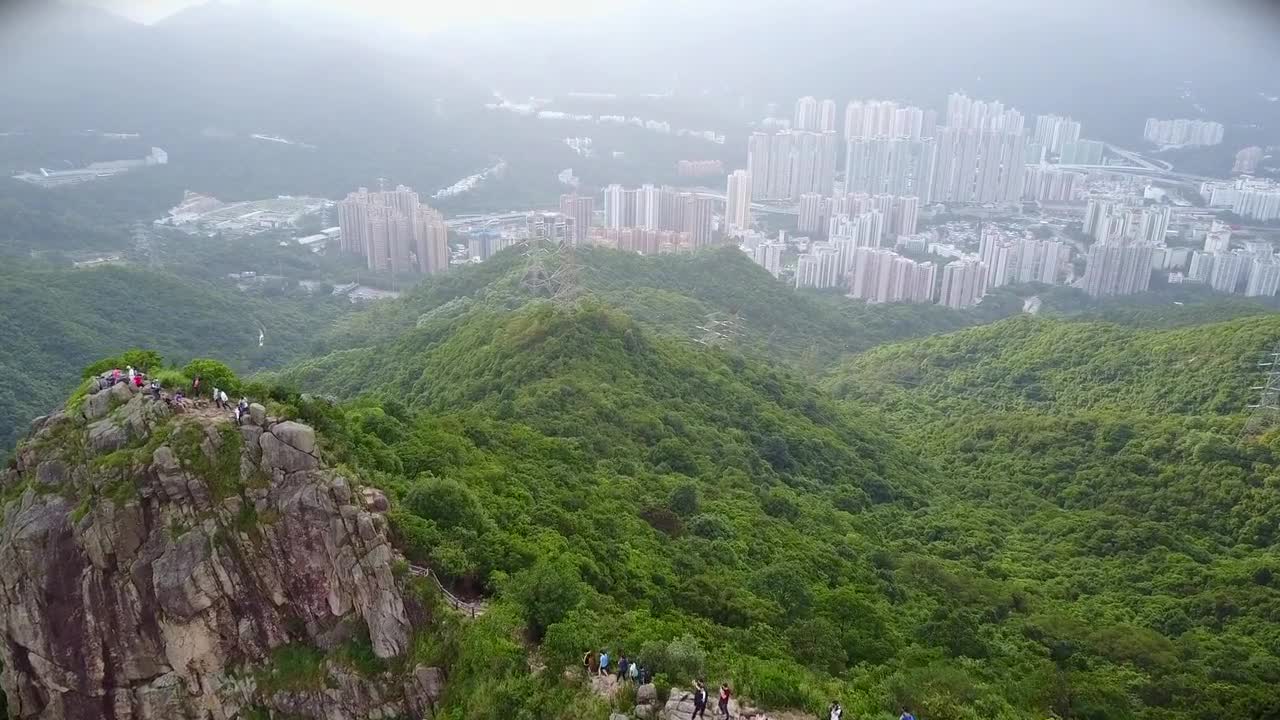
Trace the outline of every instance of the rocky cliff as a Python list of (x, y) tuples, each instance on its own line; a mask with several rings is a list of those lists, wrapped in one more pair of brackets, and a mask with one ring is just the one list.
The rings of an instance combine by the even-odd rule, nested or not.
[[(440, 671), (400, 661), (428, 618), (397, 572), (397, 557), (388, 540), (385, 499), (324, 464), (314, 431), (303, 423), (270, 419), (259, 405), (238, 426), (229, 414), (209, 408), (178, 410), (120, 384), (95, 391), (66, 411), (38, 419), (0, 480), (4, 503), (0, 540), (0, 678), (14, 718), (148, 720), (298, 717), (343, 720), (430, 716), (443, 684)], [(343, 657), (359, 657), (361, 648), (374, 662), (342, 662)]]

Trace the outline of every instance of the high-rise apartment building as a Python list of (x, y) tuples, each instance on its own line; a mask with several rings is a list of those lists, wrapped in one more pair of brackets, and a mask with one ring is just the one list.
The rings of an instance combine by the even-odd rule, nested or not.
[(941, 287), (938, 303), (956, 309), (964, 309), (978, 304), (986, 293), (986, 280), (989, 272), (983, 263), (975, 259), (965, 259), (952, 262), (943, 267)]
[(932, 302), (937, 267), (931, 262), (918, 263), (887, 249), (871, 248), (856, 248), (852, 252), (848, 281), (849, 296), (871, 303), (906, 302)]
[(818, 110), (818, 117), (817, 130), (821, 132), (835, 132), (837, 129), (836, 123), (837, 111), (836, 102), (832, 99), (823, 99), (819, 105)]
[(1086, 270), (1083, 280), (1085, 290), (1091, 297), (1101, 297), (1132, 294), (1146, 291), (1149, 285), (1154, 247), (1150, 245), (1125, 245), (1102, 242), (1097, 242), (1089, 248)]
[(442, 214), (420, 202), (419, 195), (408, 187), (401, 185), (394, 190), (371, 192), (366, 188), (360, 188), (338, 203), (338, 217), (341, 236), (340, 246), (343, 251), (365, 257), (369, 268), (376, 271), (437, 273), (448, 269), (448, 233)]
[(796, 103), (792, 128), (796, 130), (819, 130), (819, 105), (817, 99), (811, 96), (807, 96), (799, 99)]
[(683, 207), (681, 231), (689, 233), (693, 248), (701, 248), (711, 244), (713, 237), (713, 224), (714, 210), (713, 201), (709, 198), (696, 196), (690, 193), (683, 193), (681, 197)]
[(797, 232), (826, 235), (826, 219), (827, 199), (819, 193), (804, 193), (799, 198), (799, 212), (797, 226)]
[(1023, 192), (1025, 137), (1021, 132), (1006, 132), (995, 130), (958, 129), (947, 127), (939, 130), (937, 141), (937, 160), (931, 197), (934, 202), (987, 203), (1018, 202)]
[(743, 231), (749, 228), (751, 224), (751, 204), (753, 179), (751, 173), (745, 170), (737, 170), (728, 176), (726, 195), (726, 212), (725, 217), (726, 229), (732, 230)]
[(786, 249), (786, 242), (761, 242), (752, 252), (752, 260), (776, 278), (781, 273), (782, 265), (782, 257)]
[(1051, 166), (1035, 165), (1028, 165), (1025, 170), (1022, 196), (1023, 200), (1032, 200), (1045, 204), (1059, 204), (1072, 202), (1075, 196), (1084, 183), (1084, 175), (1075, 172), (1060, 170)]
[(526, 215), (526, 230), (529, 238), (533, 240), (542, 240), (562, 244), (573, 244), (576, 235), (575, 220), (573, 216), (557, 212), (531, 212)]
[(1242, 252), (1232, 252), (1215, 254), (1210, 272), (1208, 284), (1216, 291), (1229, 294), (1236, 292), (1244, 279), (1254, 258)]
[(1055, 115), (1039, 115), (1037, 119), (1033, 141), (1045, 147), (1048, 152), (1056, 154), (1060, 153), (1064, 143), (1073, 143), (1079, 140), (1081, 131), (1081, 124), (1068, 117), (1063, 117)]
[(828, 196), (834, 187), (837, 135), (833, 132), (799, 131), (789, 131), (772, 134), (755, 132), (748, 140), (748, 170), (751, 174), (754, 200), (796, 200), (802, 194), (815, 192)]
[(1231, 230), (1230, 226), (1220, 222), (1214, 221), (1206, 233), (1203, 248), (1204, 252), (1213, 254), (1222, 253), (1226, 253), (1230, 250)]
[(1144, 128), (1144, 139), (1156, 145), (1189, 146), (1200, 146), (1215, 145), (1222, 142), (1224, 129), (1221, 123), (1210, 121), (1183, 119), (1163, 120), (1149, 117)]
[(1277, 263), (1274, 257), (1269, 256), (1265, 257), (1253, 257), (1246, 287), (1245, 295), (1253, 297), (1274, 297), (1280, 289), (1280, 263)]
[(594, 224), (594, 197), (581, 195), (574, 193), (561, 195), (560, 202), (560, 212), (574, 219), (574, 234), (571, 241), (574, 245), (586, 243), (591, 235), (591, 229)]

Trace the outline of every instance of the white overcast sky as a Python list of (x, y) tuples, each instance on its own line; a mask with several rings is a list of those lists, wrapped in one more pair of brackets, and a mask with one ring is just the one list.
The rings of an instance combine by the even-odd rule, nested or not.
[(501, 18), (507, 20), (554, 16), (583, 16), (607, 11), (613, 3), (606, 0), (77, 0), (83, 3), (98, 6), (133, 20), (150, 24), (189, 6), (209, 2), (257, 2), (268, 5), (310, 10), (322, 6), (329, 10), (395, 19), (416, 29), (429, 30), (442, 26), (481, 22), (488, 18)]

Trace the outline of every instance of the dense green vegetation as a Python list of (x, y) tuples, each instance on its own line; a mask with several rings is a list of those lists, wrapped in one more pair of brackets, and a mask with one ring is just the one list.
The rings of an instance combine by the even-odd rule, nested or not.
[[(395, 541), (413, 562), (431, 566), (458, 594), (487, 596), (490, 609), (478, 621), (441, 621), (415, 638), (411, 660), (450, 668), (442, 718), (601, 718), (610, 706), (560, 674), (590, 648), (624, 652), (654, 668), (662, 691), (699, 675), (728, 682), (753, 703), (818, 712), (834, 696), (856, 717), (891, 717), (902, 703), (936, 720), (1268, 717), (1279, 711), (1271, 688), (1280, 680), (1280, 431), (1241, 433), (1259, 353), (1280, 339), (1280, 317), (1257, 303), (1218, 303), (1194, 297), (1095, 305), (1065, 293), (1056, 302), (1086, 319), (1017, 317), (934, 336), (1002, 315), (1014, 294), (974, 313), (911, 306), (867, 308), (830, 295), (791, 292), (730, 249), (683, 257), (642, 258), (596, 249), (568, 257), (533, 250), (424, 282), (400, 299), (344, 316), (318, 338), (305, 325), (266, 333), (323, 352), (244, 390), (317, 426), (324, 454), (389, 492)], [(267, 682), (312, 684), (317, 652), (286, 647)], [(256, 343), (217, 323), (199, 327), (249, 343), (213, 353), (242, 366), (258, 362)], [(179, 383), (195, 372), (241, 388), (226, 368), (203, 359), (172, 373)], [(62, 304), (87, 302), (53, 275), (25, 292), (56, 292)], [(135, 271), (101, 270), (108, 308)], [(738, 332), (703, 344), (706, 318), (733, 320)], [(340, 661), (377, 672), (359, 646), (341, 650)], [(155, 345), (181, 364), (186, 337)], [(206, 285), (184, 282), (181, 291), (218, 294)]]
[[(332, 452), (367, 471), (392, 492), (397, 539), (414, 560), (430, 564), (462, 591), (493, 594), (502, 610), (441, 652), (468, 667), (475, 644), (504, 642), (505, 651), (563, 667), (590, 647), (635, 652), (660, 669), (660, 684), (686, 682), (691, 670), (728, 680), (757, 703), (817, 709), (835, 695), (857, 716), (879, 717), (905, 702), (928, 718), (1170, 718), (1263, 717), (1276, 711), (1270, 688), (1280, 677), (1280, 558), (1273, 547), (1280, 532), (1280, 434), (1241, 437), (1242, 410), (1256, 377), (1255, 356), (1280, 337), (1280, 319), (1254, 304), (1187, 310), (1169, 302), (1113, 308), (1127, 324), (1024, 317), (862, 353), (836, 369), (825, 384), (845, 405), (840, 410), (795, 374), (741, 354), (788, 356), (784, 344), (762, 346), (760, 334), (712, 349), (688, 342), (672, 307), (734, 308), (768, 328), (773, 304), (807, 302), (820, 322), (830, 322), (828, 299), (756, 287), (712, 282), (708, 257), (667, 260), (591, 252), (578, 273), (585, 297), (576, 303), (520, 302), (524, 264), (507, 257), (511, 272), (429, 285), (373, 315), (383, 321), (358, 336), (359, 316), (345, 330), (356, 347), (296, 366), (281, 378), (306, 389), (361, 399), (346, 407), (314, 410)], [(465, 687), (504, 688), (514, 703), (548, 702), (560, 684), (525, 672), (528, 660), (512, 659), (510, 672)], [(809, 339), (836, 356), (872, 333)], [(477, 697), (459, 689), (449, 696), (456, 713)], [(815, 325), (782, 328), (779, 316), (770, 332), (805, 334)], [(525, 629), (526, 645), (508, 643), (514, 626)], [(1187, 324), (1219, 315), (1238, 319), (1211, 325)]]
[[(1254, 401), (1258, 355), (1280, 338), (1280, 318), (1273, 314), (1208, 325), (1149, 331), (1099, 322), (1079, 323), (1021, 318), (948, 336), (881, 348), (850, 361), (829, 383), (837, 396), (882, 407), (904, 441), (940, 468), (930, 505), (911, 516), (912, 536), (897, 539), (894, 549), (951, 558), (969, 565), (973, 577), (997, 579), (1028, 597), (1022, 635), (1046, 647), (1057, 680), (1042, 702), (1061, 717), (1270, 717), (1279, 710), (1272, 687), (1280, 677), (1280, 589), (1276, 543), (1280, 536), (1280, 432), (1242, 435), (1244, 406)], [(978, 613), (990, 612), (989, 599), (962, 603)]]
[[(294, 359), (309, 347), (316, 327), (347, 311), (347, 304), (326, 295), (265, 298), (237, 291), (233, 286), (204, 282), (165, 273), (119, 267), (71, 270), (14, 263), (0, 268), (0, 387), (0, 442), (9, 447), (31, 418), (47, 413), (77, 383), (81, 368), (99, 358), (139, 346), (152, 347), (172, 362), (183, 363), (197, 355), (216, 355), (242, 371), (275, 366)], [(265, 332), (264, 344), (259, 348), (259, 328)]]

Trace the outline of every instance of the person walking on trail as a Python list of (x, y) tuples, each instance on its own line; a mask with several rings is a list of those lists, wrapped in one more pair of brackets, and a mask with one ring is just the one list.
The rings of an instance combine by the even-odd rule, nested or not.
[(915, 716), (910, 713), (907, 707), (903, 706), (901, 714), (899, 720), (915, 720)]
[(602, 676), (608, 676), (609, 674), (608, 666), (609, 662), (609, 655), (607, 651), (601, 650), (599, 654), (599, 674)]
[(629, 663), (625, 654), (621, 654), (618, 664), (617, 679), (620, 682), (626, 679), (629, 667)]
[(221, 407), (220, 402), (219, 388), (213, 387), (211, 395), (216, 407)]
[(219, 395), (220, 405), (223, 410), (228, 409), (229, 405), (228, 397), (225, 391), (220, 391)]
[(242, 397), (236, 408), (235, 414), (237, 425), (241, 422), (244, 415), (247, 413), (249, 405), (246, 397)]
[(135, 376), (135, 372), (134, 368), (129, 364), (126, 371), (129, 384), (133, 384)]
[(196, 375), (192, 382), (192, 395), (195, 396), (199, 394), (201, 382), (201, 377), (198, 375)]
[(589, 676), (594, 675), (598, 672), (595, 653), (590, 650), (583, 655), (583, 665)]
[(694, 694), (693, 698), (694, 708), (689, 720), (700, 717), (705, 719), (705, 710), (707, 702), (707, 692), (705, 686), (701, 680), (696, 680)]
[(628, 675), (630, 680), (635, 683), (638, 683), (640, 674), (638, 668), (638, 663), (632, 661), (628, 668)]
[(728, 683), (722, 683), (720, 688), (718, 706), (721, 718), (729, 718), (729, 702), (731, 695), (730, 689)]
[(843, 710), (838, 701), (833, 700), (829, 709), (829, 716), (828, 720), (841, 720), (842, 718)]
[(161, 386), (158, 380), (153, 379), (150, 385), (150, 389), (154, 397), (157, 402), (161, 400)]

